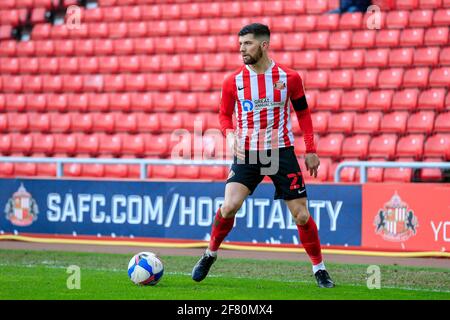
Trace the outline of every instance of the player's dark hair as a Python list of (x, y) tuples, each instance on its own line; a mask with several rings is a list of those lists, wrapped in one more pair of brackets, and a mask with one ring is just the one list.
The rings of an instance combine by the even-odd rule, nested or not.
[(255, 38), (264, 37), (264, 36), (270, 38), (270, 31), (268, 26), (263, 24), (257, 23), (253, 23), (245, 26), (239, 31), (238, 36), (243, 36), (247, 34), (253, 34)]

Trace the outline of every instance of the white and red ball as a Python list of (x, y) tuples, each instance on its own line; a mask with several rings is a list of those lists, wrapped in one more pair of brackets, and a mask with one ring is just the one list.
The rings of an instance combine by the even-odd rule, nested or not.
[(163, 275), (164, 270), (164, 266), (162, 262), (154, 253), (150, 252), (140, 252), (132, 257), (128, 265), (128, 275), (132, 282), (138, 285), (148, 285), (152, 286), (157, 284), (161, 279)]

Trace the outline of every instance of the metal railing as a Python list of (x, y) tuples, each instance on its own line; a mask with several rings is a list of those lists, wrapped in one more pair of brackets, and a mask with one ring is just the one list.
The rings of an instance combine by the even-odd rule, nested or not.
[(366, 169), (370, 167), (389, 168), (397, 168), (401, 167), (410, 168), (433, 168), (450, 169), (450, 162), (394, 162), (372, 161), (374, 162), (366, 161), (344, 161), (337, 166), (334, 175), (334, 182), (340, 182), (340, 173), (344, 167), (359, 167), (360, 173), (360, 183), (367, 183), (367, 173)]
[(0, 157), (0, 162), (17, 163), (56, 163), (56, 177), (61, 178), (64, 176), (64, 164), (69, 163), (92, 164), (115, 164), (136, 165), (140, 165), (140, 179), (147, 179), (147, 165), (202, 165), (206, 166), (229, 165), (233, 162), (230, 160), (201, 160), (179, 159), (172, 160), (166, 159), (122, 159), (100, 158), (56, 158), (48, 157), (50, 158), (40, 157)]
[[(56, 177), (61, 179), (64, 175), (64, 164), (70, 163), (89, 164), (115, 164), (136, 165), (140, 165), (140, 179), (147, 179), (147, 165), (199, 165), (210, 166), (231, 165), (232, 160), (201, 160), (179, 159), (133, 159), (89, 158), (74, 158), (30, 157), (0, 157), (0, 162), (15, 163), (52, 163), (56, 164)], [(450, 162), (390, 162), (376, 161), (372, 162), (366, 161), (344, 161), (337, 166), (334, 175), (334, 182), (340, 182), (340, 173), (344, 167), (359, 167), (360, 173), (360, 183), (367, 183), (367, 168), (371, 167), (392, 168), (404, 167), (409, 168), (433, 168), (450, 169)]]

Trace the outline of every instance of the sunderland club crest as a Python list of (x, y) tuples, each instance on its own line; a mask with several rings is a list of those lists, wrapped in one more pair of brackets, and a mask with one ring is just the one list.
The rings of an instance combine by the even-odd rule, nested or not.
[(374, 221), (375, 228), (375, 232), (383, 237), (384, 240), (396, 242), (405, 241), (417, 233), (418, 221), (414, 213), (405, 202), (404, 203), (396, 192), (389, 201), (385, 204), (383, 209), (380, 209)]
[(14, 225), (19, 226), (28, 226), (32, 224), (37, 218), (38, 212), (38, 207), (36, 201), (32, 197), (32, 196), (25, 188), (22, 183), (19, 188), (12, 196), (8, 201), (5, 207), (6, 218)]

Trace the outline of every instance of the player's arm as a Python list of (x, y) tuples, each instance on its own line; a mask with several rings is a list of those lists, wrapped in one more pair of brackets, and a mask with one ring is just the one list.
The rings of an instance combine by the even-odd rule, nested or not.
[(306, 97), (304, 93), (303, 85), (300, 77), (296, 72), (293, 77), (293, 82), (291, 87), (293, 91), (291, 95), (291, 100), (293, 107), (298, 119), (300, 127), (303, 133), (306, 149), (305, 163), (307, 168), (309, 171), (311, 176), (317, 177), (317, 173), (320, 161), (316, 153), (316, 149), (314, 141), (314, 134), (312, 120), (309, 108), (307, 102)]
[(224, 81), (222, 86), (221, 97), (219, 112), (219, 120), (221, 131), (224, 137), (226, 137), (226, 141), (229, 148), (235, 154), (237, 154), (236, 149), (236, 138), (234, 132), (233, 122), (232, 118), (234, 110), (235, 102), (235, 95), (233, 86), (233, 82), (231, 78), (226, 78)]

